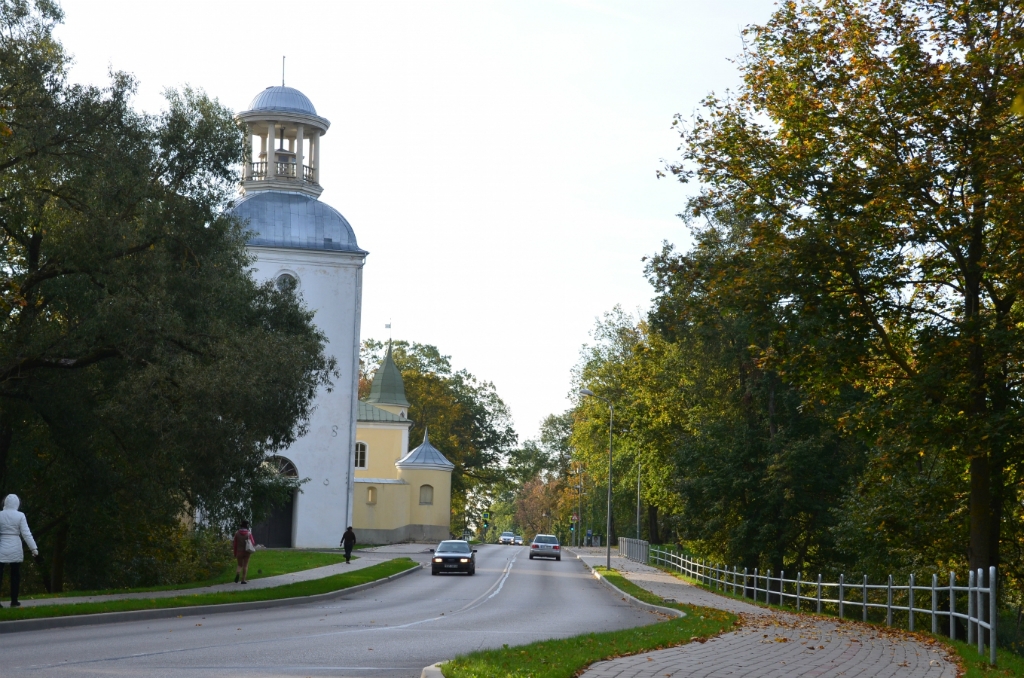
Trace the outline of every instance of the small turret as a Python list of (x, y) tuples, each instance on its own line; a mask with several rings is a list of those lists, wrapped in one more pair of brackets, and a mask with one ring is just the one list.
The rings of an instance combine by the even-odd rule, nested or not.
[(388, 411), (399, 415), (403, 418), (407, 416), (407, 409), (410, 404), (406, 398), (404, 388), (404, 383), (400, 372), (392, 359), (392, 347), (390, 342), (385, 356), (373, 379), (369, 395), (366, 401)]
[(454, 464), (445, 458), (441, 452), (431, 445), (426, 427), (425, 429), (423, 443), (394, 464), (401, 470), (417, 469), (422, 470), (433, 470), (451, 472), (454, 468)]

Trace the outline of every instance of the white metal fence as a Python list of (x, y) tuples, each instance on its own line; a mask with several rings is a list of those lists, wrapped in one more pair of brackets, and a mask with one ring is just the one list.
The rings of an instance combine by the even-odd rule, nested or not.
[[(870, 584), (866, 574), (860, 582), (848, 581), (840, 573), (838, 582), (824, 582), (820, 573), (815, 580), (803, 579), (803, 573), (797, 573), (795, 579), (787, 579), (783, 570), (775, 577), (771, 570), (761, 572), (755, 567), (752, 573), (746, 568), (724, 566), (654, 547), (642, 540), (619, 538), (619, 553), (632, 561), (660, 566), (677, 571), (713, 589), (759, 601), (794, 605), (799, 612), (803, 603), (813, 606), (814, 612), (821, 613), (823, 605), (834, 606), (841, 618), (846, 616), (846, 607), (859, 608), (863, 622), (867, 621), (869, 608), (886, 609), (886, 625), (893, 626), (893, 612), (906, 612), (909, 631), (915, 630), (915, 616), (930, 616), (932, 634), (939, 634), (939, 620), (944, 617), (949, 620), (950, 637), (956, 640), (956, 619), (964, 619), (967, 629), (967, 643), (977, 643), (979, 654), (984, 655), (986, 630), (988, 633), (989, 663), (996, 664), (997, 594), (996, 567), (990, 567), (986, 583), (983, 569), (970, 572), (966, 586), (957, 585), (955, 573), (949, 572), (949, 584), (939, 585), (938, 575), (932, 574), (930, 585), (920, 585), (911, 574), (905, 586), (896, 584), (891, 574), (884, 584)], [(957, 610), (958, 593), (967, 593), (966, 612)], [(940, 598), (948, 599), (948, 607), (940, 604)], [(931, 603), (928, 608), (918, 606)]]
[(636, 562), (647, 564), (649, 563), (650, 546), (647, 542), (643, 540), (624, 538), (620, 537), (618, 540), (618, 548), (620, 555)]

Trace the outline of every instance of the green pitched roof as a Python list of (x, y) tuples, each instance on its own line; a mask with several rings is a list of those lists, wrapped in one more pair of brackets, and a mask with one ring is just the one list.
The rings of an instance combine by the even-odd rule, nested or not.
[(358, 421), (377, 422), (396, 422), (400, 423), (411, 424), (410, 420), (404, 418), (363, 401), (359, 401), (357, 419)]
[(392, 358), (392, 349), (390, 343), (384, 359), (373, 379), (369, 396), (365, 402), (407, 407), (411, 404), (406, 400), (403, 381), (400, 373)]

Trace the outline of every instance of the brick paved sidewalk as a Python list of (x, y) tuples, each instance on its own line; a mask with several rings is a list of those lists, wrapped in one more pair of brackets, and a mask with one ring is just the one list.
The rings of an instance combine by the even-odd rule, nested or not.
[[(637, 585), (665, 598), (683, 603), (723, 609), (742, 615), (743, 624), (738, 630), (710, 640), (594, 664), (582, 675), (586, 678), (783, 678), (802, 676), (821, 678), (955, 678), (957, 671), (941, 646), (933, 646), (885, 629), (853, 622), (773, 611), (712, 593), (691, 585), (658, 569), (613, 556), (612, 566)], [(575, 549), (576, 553), (590, 565), (604, 565), (604, 551), (597, 549)]]
[(252, 579), (244, 586), (233, 582), (203, 587), (145, 592), (83, 596), (70, 596), (55, 598), (21, 599), (21, 607), (74, 604), (129, 599), (151, 599), (234, 591), (270, 588), (300, 582), (320, 579), (365, 568), (399, 557), (406, 556), (415, 559), (417, 555), (424, 553), (429, 556), (428, 546), (420, 544), (399, 544), (394, 546), (363, 549), (356, 552), (356, 558), (349, 565), (343, 562), (331, 565), (274, 576)]

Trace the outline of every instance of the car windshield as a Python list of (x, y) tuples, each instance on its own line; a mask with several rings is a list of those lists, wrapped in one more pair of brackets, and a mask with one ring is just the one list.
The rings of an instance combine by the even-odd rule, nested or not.
[(537, 535), (534, 540), (535, 543), (546, 544), (557, 544), (558, 542), (557, 537), (550, 535)]
[(503, 537), (510, 537), (514, 535), (510, 532), (504, 532), (500, 535)]
[(435, 552), (467, 553), (471, 552), (469, 544), (464, 541), (442, 541), (439, 545)]

